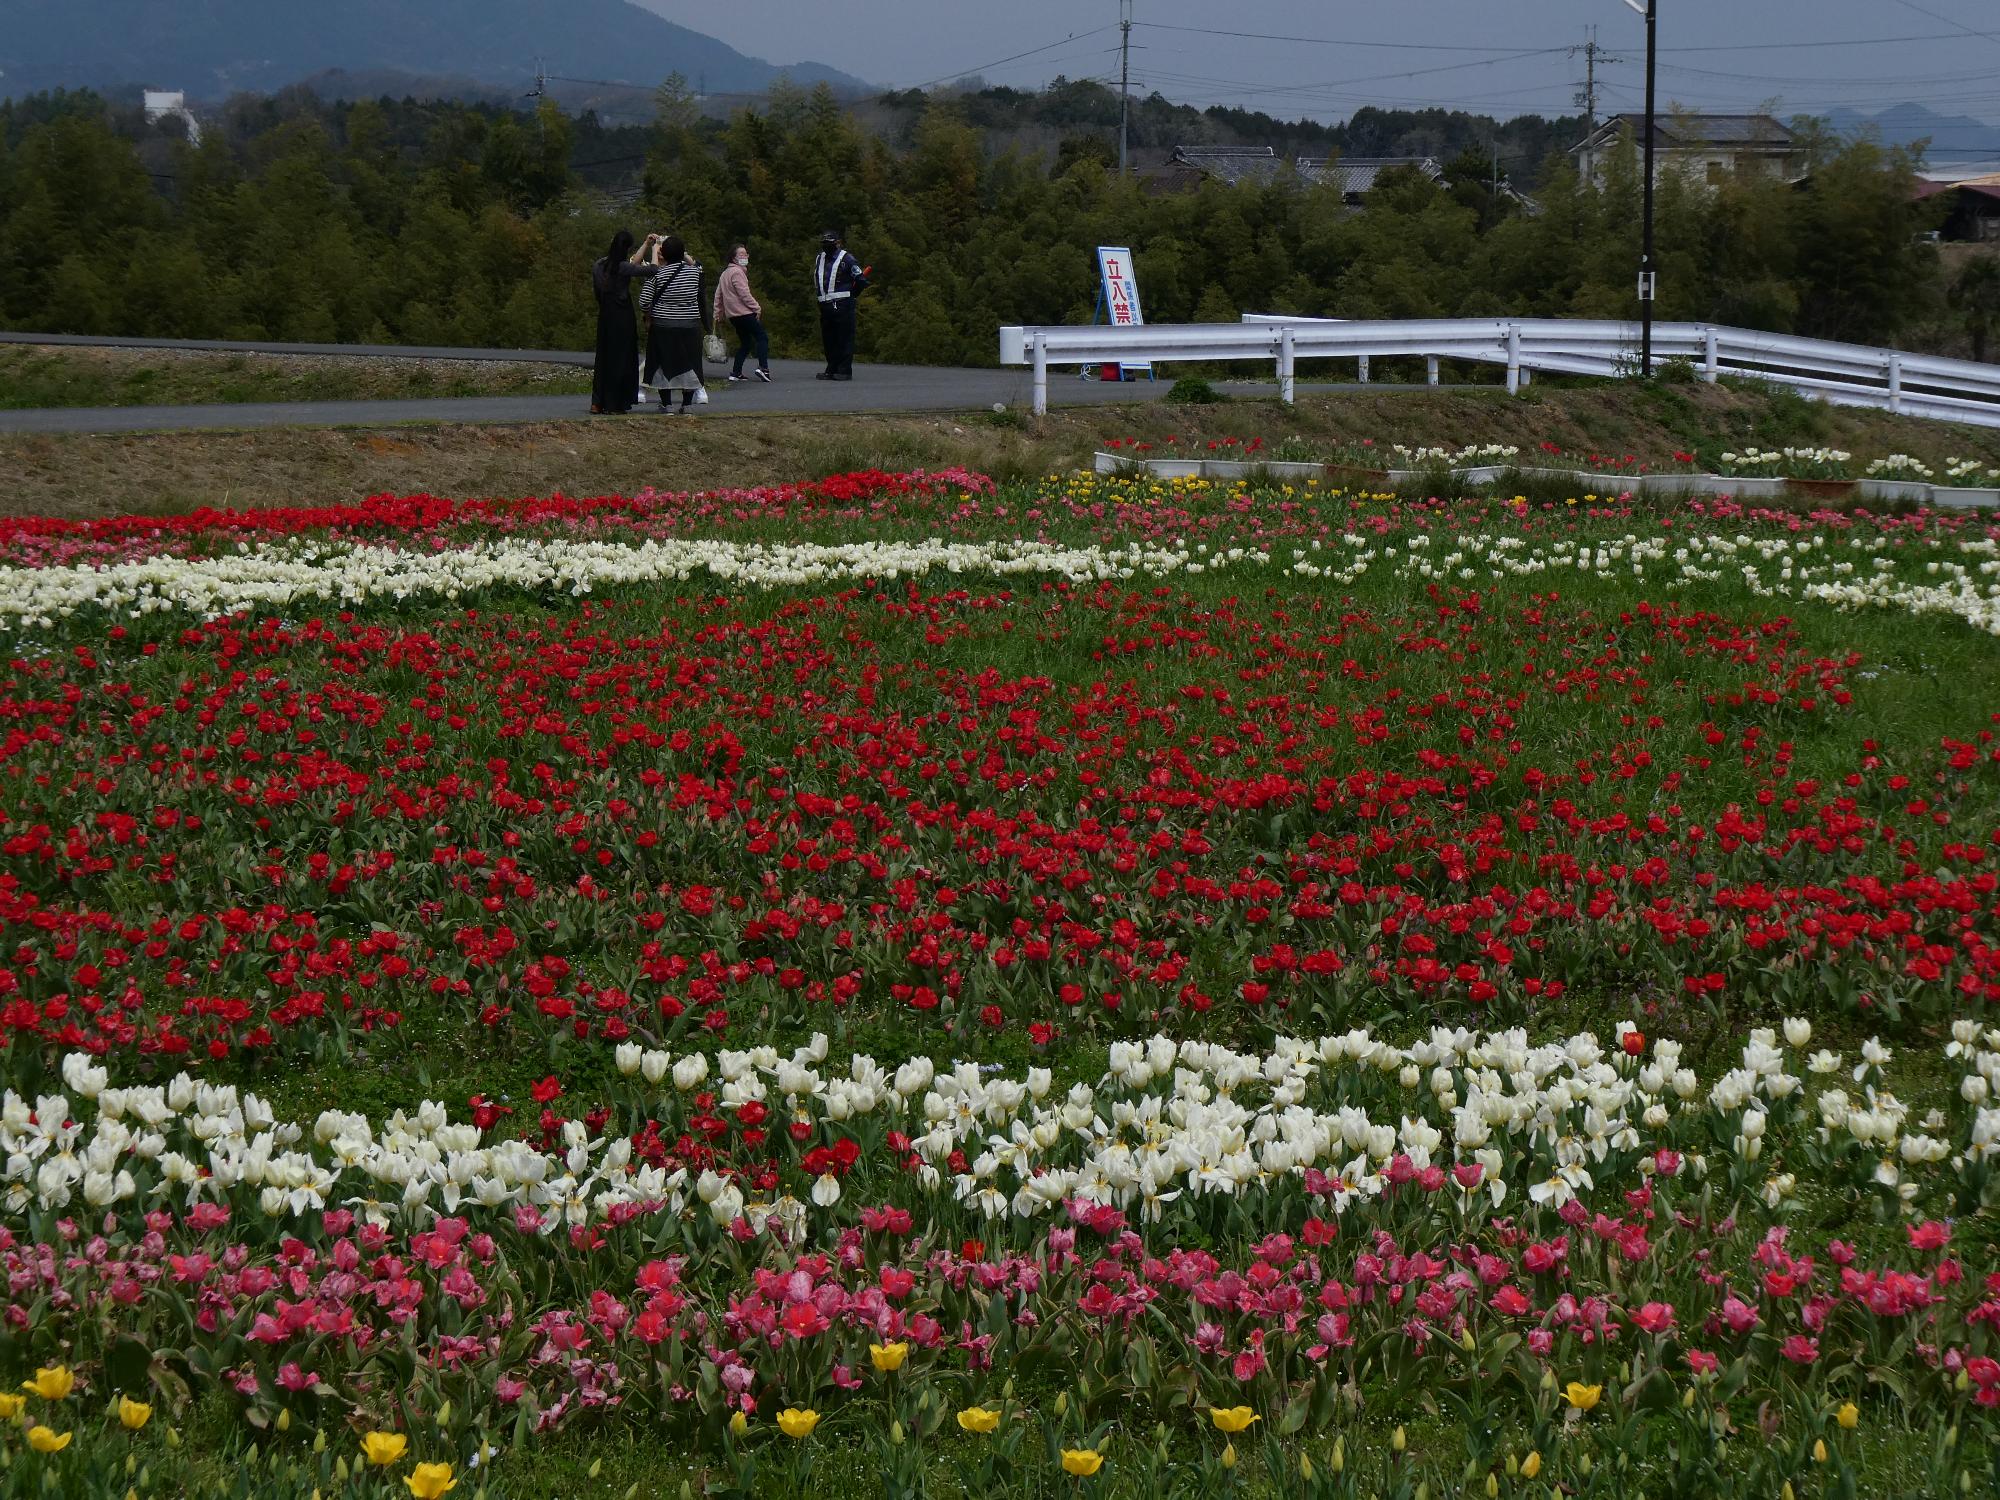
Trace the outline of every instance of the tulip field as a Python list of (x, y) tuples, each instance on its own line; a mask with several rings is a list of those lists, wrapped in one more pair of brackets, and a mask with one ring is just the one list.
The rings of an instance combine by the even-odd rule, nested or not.
[(1417, 499), (1334, 488), (1072, 476), (1013, 486), (962, 473), (864, 473), (751, 491), (468, 502), (390, 496), (342, 507), (0, 523), (0, 1263), (0, 1494), (24, 1496), (510, 1496), (1755, 1497), (1994, 1495), (2000, 1457), (2000, 528), (1980, 512), (1814, 512), (1618, 497)]

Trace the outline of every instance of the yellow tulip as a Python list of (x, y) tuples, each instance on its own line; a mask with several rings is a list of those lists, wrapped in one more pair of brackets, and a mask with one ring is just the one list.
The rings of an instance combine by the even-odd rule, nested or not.
[(957, 1413), (957, 1422), (963, 1431), (983, 1435), (992, 1433), (1000, 1424), (1003, 1413), (973, 1405)]
[(38, 1368), (34, 1380), (23, 1382), (23, 1388), (46, 1400), (62, 1400), (70, 1394), (74, 1383), (73, 1373), (65, 1366)]
[(776, 1419), (781, 1432), (788, 1437), (795, 1439), (803, 1439), (811, 1434), (820, 1420), (819, 1414), (813, 1409), (801, 1410), (793, 1408), (787, 1408), (779, 1412)]
[(1839, 1426), (1846, 1430), (1853, 1430), (1858, 1426), (1859, 1414), (1858, 1408), (1853, 1402), (1846, 1402), (1836, 1412), (1836, 1420)]
[(892, 1373), (898, 1371), (906, 1360), (909, 1350), (909, 1343), (900, 1341), (886, 1345), (874, 1344), (869, 1345), (870, 1357), (874, 1367), (879, 1373)]
[(748, 1420), (744, 1412), (737, 1410), (731, 1417), (728, 1424), (729, 1430), (735, 1436), (741, 1436), (748, 1431)]
[(1227, 1434), (1238, 1434), (1261, 1419), (1249, 1406), (1238, 1406), (1230, 1409), (1210, 1409), (1211, 1420), (1217, 1429)]
[(69, 1432), (58, 1434), (45, 1425), (36, 1425), (29, 1430), (28, 1437), (29, 1444), (35, 1451), (45, 1454), (51, 1454), (61, 1451), (72, 1441), (73, 1433)]
[(1828, 1451), (1823, 1439), (1816, 1439), (1812, 1451), (1813, 1457), (1816, 1462), (1825, 1463), (1828, 1457)]
[(1227, 1442), (1221, 1461), (1224, 1469), (1232, 1469), (1236, 1466), (1238, 1459), (1232, 1442)]
[(408, 1440), (405, 1434), (376, 1431), (370, 1431), (362, 1437), (362, 1447), (365, 1458), (370, 1464), (378, 1467), (391, 1465), (400, 1460), (406, 1451)]
[(406, 1486), (417, 1500), (437, 1500), (456, 1486), (450, 1463), (419, 1463), (405, 1479)]
[(1586, 1412), (1593, 1410), (1601, 1400), (1603, 1389), (1602, 1385), (1589, 1385), (1572, 1381), (1565, 1388), (1565, 1396), (1571, 1407)]
[(121, 1395), (117, 1409), (120, 1422), (128, 1430), (136, 1431), (144, 1427), (152, 1415), (152, 1408), (150, 1404), (140, 1402)]
[(1392, 1434), (1391, 1441), (1392, 1450), (1399, 1454), (1407, 1450), (1407, 1438), (1405, 1429), (1402, 1425), (1398, 1425)]
[(1065, 1472), (1077, 1477), (1089, 1477), (1097, 1473), (1103, 1464), (1103, 1457), (1098, 1451), (1086, 1449), (1064, 1449), (1061, 1455), (1061, 1463)]
[(20, 1415), (26, 1405), (26, 1398), (22, 1395), (10, 1393), (0, 1393), (0, 1420), (12, 1420)]
[(1531, 1452), (1521, 1463), (1520, 1472), (1523, 1477), (1529, 1480), (1535, 1479), (1541, 1471), (1543, 1462), (1538, 1450)]

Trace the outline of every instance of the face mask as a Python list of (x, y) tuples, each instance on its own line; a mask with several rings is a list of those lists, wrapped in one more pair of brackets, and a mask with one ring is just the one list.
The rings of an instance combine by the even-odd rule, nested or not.
[(738, 255), (735, 259), (735, 264), (741, 267), (747, 267), (750, 258), (746, 255)]

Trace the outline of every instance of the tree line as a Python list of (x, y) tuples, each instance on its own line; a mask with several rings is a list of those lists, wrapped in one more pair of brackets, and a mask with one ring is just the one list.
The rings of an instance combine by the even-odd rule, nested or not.
[[(668, 82), (653, 126), (613, 130), (544, 105), (533, 114), (414, 100), (324, 103), (302, 93), (238, 103), (193, 146), (90, 94), (42, 95), (0, 106), (0, 316), (9, 327), (53, 332), (514, 347), (589, 347), (594, 311), (586, 270), (618, 226), (678, 231), (711, 269), (743, 241), (777, 348), (804, 352), (817, 338), (808, 269), (822, 228), (837, 225), (874, 276), (859, 330), (862, 359), (945, 364), (992, 363), (999, 324), (1083, 322), (1093, 314), (1096, 244), (1130, 244), (1149, 321), (1234, 321), (1244, 309), (1344, 317), (1634, 315), (1641, 179), (1635, 151), (1618, 152), (1600, 186), (1581, 182), (1564, 154), (1546, 160), (1530, 208), (1492, 189), (1493, 163), (1476, 149), (1460, 151), (1437, 183), (1409, 170), (1388, 172), (1358, 210), (1331, 191), (1282, 182), (1158, 195), (1105, 169), (1096, 149), (996, 152), (964, 103), (932, 99), (898, 133), (869, 132), (825, 90), (776, 89), (762, 107), (714, 121), (679, 81)], [(1914, 348), (1961, 350), (1981, 302), (1955, 296), (1912, 189), (1917, 162), (1909, 152), (1807, 132), (1810, 177), (1796, 185), (1750, 176), (1694, 185), (1669, 176), (1659, 192), (1660, 315)], [(630, 204), (604, 190), (622, 171)]]

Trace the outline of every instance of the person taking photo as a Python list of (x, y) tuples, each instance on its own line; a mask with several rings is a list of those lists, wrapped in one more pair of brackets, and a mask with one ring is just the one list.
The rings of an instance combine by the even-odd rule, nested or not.
[(632, 232), (622, 228), (614, 235), (606, 255), (594, 264), (591, 277), (598, 310), (591, 410), (592, 414), (623, 414), (630, 410), (638, 393), (637, 370), (638, 348), (630, 286), (633, 281), (648, 282), (659, 272), (655, 256), (657, 237), (649, 234), (636, 248)]
[(701, 373), (704, 334), (709, 330), (710, 306), (702, 294), (702, 267), (688, 252), (679, 234), (668, 234), (658, 239), (653, 253), (658, 271), (641, 292), (641, 307), (649, 323), (643, 383), (657, 389), (663, 414), (672, 414), (671, 392), (681, 393), (680, 411), (687, 414), (698, 400), (706, 400)]

